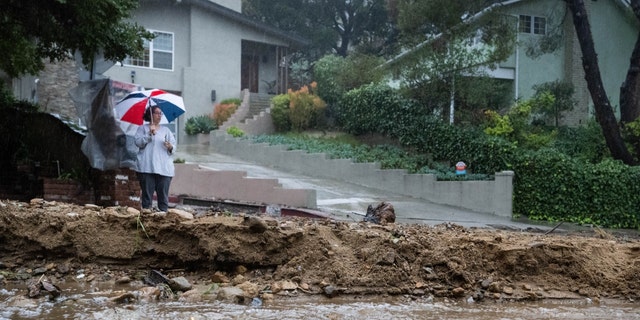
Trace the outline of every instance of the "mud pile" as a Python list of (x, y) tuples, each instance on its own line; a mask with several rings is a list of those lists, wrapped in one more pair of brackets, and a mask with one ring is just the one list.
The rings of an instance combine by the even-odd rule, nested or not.
[(133, 208), (84, 206), (35, 199), (30, 202), (0, 201), (0, 283), (25, 281), (45, 275), (57, 281), (74, 276), (77, 270), (94, 274), (85, 281), (100, 281), (101, 270), (108, 269), (133, 278), (152, 270), (159, 270), (168, 275), (179, 273), (193, 283), (210, 284), (240, 276), (261, 288), (274, 288), (283, 283), (307, 294), (340, 295), (409, 295), (481, 300), (486, 299), (530, 300), (554, 298), (637, 299), (640, 286), (640, 242), (637, 238), (606, 233), (578, 234), (556, 231), (550, 234), (489, 229), (469, 229), (453, 224), (432, 226), (416, 224), (395, 224), (379, 225), (370, 223), (276, 217), (246, 213), (217, 212), (212, 210), (172, 209), (167, 213), (144, 214)]

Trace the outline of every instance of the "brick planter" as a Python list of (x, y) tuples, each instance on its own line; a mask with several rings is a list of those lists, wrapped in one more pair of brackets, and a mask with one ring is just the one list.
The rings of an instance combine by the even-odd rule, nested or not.
[(94, 194), (93, 189), (89, 188), (74, 180), (65, 180), (53, 178), (42, 178), (43, 186), (43, 199), (50, 201), (56, 201), (69, 202), (83, 205), (89, 203), (94, 203)]
[(140, 197), (141, 189), (136, 172), (130, 169), (122, 168), (117, 170), (111, 170), (102, 172), (98, 178), (95, 185), (96, 191), (96, 204), (102, 206), (127, 206), (136, 208), (140, 208)]

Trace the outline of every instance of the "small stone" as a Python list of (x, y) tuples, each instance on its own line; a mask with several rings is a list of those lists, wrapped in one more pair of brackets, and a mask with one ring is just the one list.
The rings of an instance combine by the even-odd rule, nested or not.
[(244, 301), (245, 297), (244, 298), (244, 293), (240, 288), (234, 287), (221, 287), (217, 292), (217, 299), (223, 301), (228, 301), (237, 303), (241, 303)]
[(135, 295), (133, 293), (129, 292), (122, 294), (115, 297), (110, 298), (109, 301), (116, 303), (128, 303), (133, 302), (137, 300)]
[(127, 276), (123, 276), (115, 280), (115, 283), (118, 284), (124, 284), (129, 283), (133, 280), (131, 278)]
[(512, 295), (514, 291), (512, 287), (506, 286), (503, 289), (503, 293), (510, 295)]
[(34, 269), (32, 273), (34, 275), (39, 275), (43, 274), (48, 271), (46, 267), (41, 267)]
[(172, 208), (173, 209), (169, 209), (167, 213), (167, 217), (175, 217), (179, 219), (177, 220), (193, 220), (195, 216), (191, 213), (183, 210)]
[(254, 233), (260, 233), (265, 232), (268, 228), (268, 226), (265, 221), (255, 216), (245, 216), (243, 222), (244, 225), (248, 226), (249, 230)]
[(337, 288), (331, 285), (330, 285), (323, 287), (323, 293), (328, 297), (335, 297), (337, 294)]
[(170, 287), (172, 291), (176, 292), (177, 291), (184, 292), (190, 290), (192, 287), (192, 285), (186, 278), (182, 277), (174, 277), (176, 278), (172, 278), (169, 284)]
[(237, 274), (245, 274), (247, 272), (247, 268), (246, 267), (242, 265), (238, 265), (237, 267), (236, 265), (235, 272)]
[(455, 296), (459, 297), (464, 295), (465, 291), (463, 288), (459, 287), (452, 289), (452, 294)]
[(229, 278), (225, 275), (222, 273), (218, 271), (219, 272), (215, 272), (213, 276), (211, 277), (211, 281), (215, 283), (226, 283), (230, 282)]

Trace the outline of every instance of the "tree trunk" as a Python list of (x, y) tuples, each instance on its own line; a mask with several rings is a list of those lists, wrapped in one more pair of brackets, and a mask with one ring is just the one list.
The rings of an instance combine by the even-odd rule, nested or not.
[[(621, 119), (622, 124), (634, 121), (640, 114), (640, 34), (639, 34), (635, 44), (633, 52), (630, 60), (630, 64), (625, 81), (621, 87), (620, 100)], [(640, 0), (632, 0), (631, 6), (636, 17), (640, 22)]]
[(601, 127), (608, 147), (613, 158), (620, 160), (629, 165), (635, 165), (633, 157), (627, 148), (621, 136), (619, 127), (609, 100), (603, 86), (589, 22), (585, 6), (583, 0), (566, 0), (573, 17), (573, 21), (577, 36), (582, 52), (583, 67), (585, 72), (585, 79), (594, 105), (597, 121)]

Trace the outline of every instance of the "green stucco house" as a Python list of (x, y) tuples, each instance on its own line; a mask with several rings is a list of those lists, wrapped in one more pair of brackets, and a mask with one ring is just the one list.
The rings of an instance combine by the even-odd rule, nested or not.
[[(571, 13), (564, 0), (511, 0), (497, 2), (476, 15), (481, 15), (490, 10), (495, 10), (512, 18), (513, 26), (516, 30), (516, 44), (511, 55), (505, 60), (497, 64), (480, 68), (487, 76), (511, 82), (512, 88), (512, 98), (528, 99), (534, 94), (534, 85), (555, 81), (571, 82), (575, 90), (574, 98), (579, 102), (572, 111), (564, 113), (560, 124), (574, 126), (583, 124), (593, 117), (593, 105), (587, 86), (582, 65), (582, 54), (573, 23)], [(587, 10), (603, 83), (612, 106), (617, 109), (619, 102), (620, 87), (625, 79), (630, 59), (640, 28), (640, 24), (634, 15), (627, 0), (583, 0)], [(421, 47), (429, 44), (431, 40), (427, 40), (411, 50), (404, 52), (386, 63), (394, 63)], [(397, 79), (390, 82), (397, 84)], [(548, 50), (540, 50), (541, 46)]]
[[(533, 85), (556, 80), (567, 81), (574, 85), (576, 98), (579, 102), (574, 110), (564, 115), (563, 124), (575, 126), (585, 123), (592, 115), (593, 105), (587, 88), (582, 65), (582, 53), (576, 35), (571, 15), (565, 2), (558, 0), (513, 0), (500, 3), (497, 9), (518, 19), (517, 46), (511, 57), (499, 65), (492, 75), (496, 77), (513, 80), (514, 97), (529, 98), (533, 93)], [(638, 21), (633, 14), (627, 0), (584, 0), (587, 10), (603, 83), (612, 106), (617, 107), (619, 103), (620, 87), (625, 78), (633, 48), (640, 29)], [(527, 54), (527, 50), (535, 47), (543, 36), (552, 33), (559, 36), (559, 42), (555, 52), (535, 55)]]

